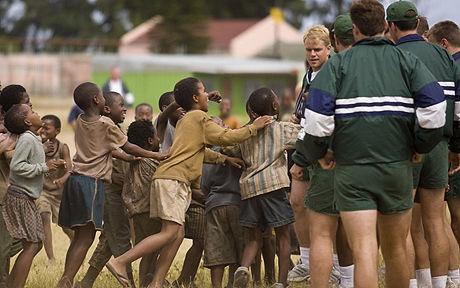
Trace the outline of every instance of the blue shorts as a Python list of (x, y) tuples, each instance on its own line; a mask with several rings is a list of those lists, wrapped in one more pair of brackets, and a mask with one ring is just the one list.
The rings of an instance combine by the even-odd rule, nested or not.
[(241, 201), (240, 208), (240, 224), (244, 227), (248, 227), (253, 228), (258, 227), (263, 231), (268, 228), (275, 228), (287, 225), (294, 222), (294, 216), (293, 211), (286, 194), (286, 189), (281, 189), (269, 193), (260, 195), (250, 198)]
[(104, 183), (102, 180), (87, 176), (78, 174), (72, 174), (68, 179), (65, 184), (60, 205), (58, 221), (59, 226), (66, 228), (73, 229), (79, 226), (83, 226), (89, 223), (93, 223), (96, 230), (102, 230), (103, 221), (104, 199), (105, 198)]

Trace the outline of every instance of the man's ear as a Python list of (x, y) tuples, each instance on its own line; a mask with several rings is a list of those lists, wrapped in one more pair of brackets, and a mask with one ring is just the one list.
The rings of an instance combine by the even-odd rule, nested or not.
[(25, 119), (24, 122), (26, 125), (26, 126), (30, 127), (32, 124), (28, 119)]
[(449, 45), (449, 43), (447, 39), (443, 38), (442, 38), (440, 42), (441, 46), (445, 49), (447, 49)]
[(105, 105), (103, 109), (104, 114), (108, 115), (112, 112), (111, 111), (110, 107)]

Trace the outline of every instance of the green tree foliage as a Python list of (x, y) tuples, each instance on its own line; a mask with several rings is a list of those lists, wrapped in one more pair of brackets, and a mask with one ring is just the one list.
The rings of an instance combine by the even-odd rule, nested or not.
[[(152, 51), (162, 53), (201, 53), (206, 50), (209, 40), (205, 32), (208, 19), (257, 18), (262, 18), (268, 15), (271, 7), (279, 7), (283, 10), (286, 20), (295, 26), (300, 28), (305, 17), (315, 16), (319, 19), (331, 19), (348, 8), (350, 0), (250, 0), (170, 0), (166, 1), (154, 0), (0, 0), (0, 36), (9, 37), (11, 43), (17, 41), (22, 49), (29, 51), (96, 50), (116, 51), (119, 38), (129, 30), (154, 16), (162, 16), (163, 20), (152, 36)], [(10, 13), (12, 7), (22, 7), (22, 11)]]

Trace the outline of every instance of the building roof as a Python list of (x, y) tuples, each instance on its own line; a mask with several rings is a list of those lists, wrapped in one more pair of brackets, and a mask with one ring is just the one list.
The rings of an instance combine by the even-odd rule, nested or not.
[(208, 25), (207, 35), (210, 39), (210, 50), (228, 50), (231, 42), (234, 38), (246, 30), (260, 21), (260, 19), (230, 19), (228, 20), (211, 20)]
[(155, 27), (158, 24), (162, 21), (162, 17), (160, 16), (156, 16), (142, 23), (126, 33), (120, 38), (121, 45), (128, 45), (133, 42), (134, 42), (140, 38), (144, 37), (144, 36), (152, 31)]
[(105, 71), (116, 65), (121, 67), (122, 70), (129, 71), (179, 71), (214, 74), (297, 74), (304, 70), (303, 63), (298, 61), (292, 61), (257, 58), (237, 58), (229, 56), (203, 55), (161, 55), (131, 54), (127, 55), (109, 54), (96, 54), (92, 56), (92, 66), (95, 71)]

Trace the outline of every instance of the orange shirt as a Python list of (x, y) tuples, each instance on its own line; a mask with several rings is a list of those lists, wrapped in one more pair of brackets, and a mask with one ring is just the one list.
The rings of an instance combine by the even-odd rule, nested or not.
[(236, 117), (232, 116), (230, 116), (224, 120), (223, 121), (224, 124), (231, 129), (237, 129), (241, 127), (240, 123), (239, 122)]

